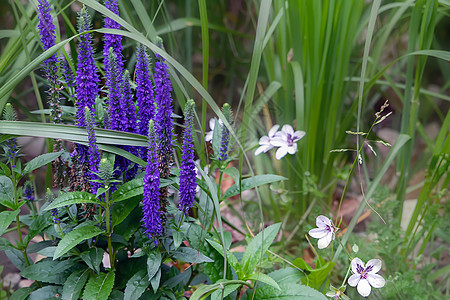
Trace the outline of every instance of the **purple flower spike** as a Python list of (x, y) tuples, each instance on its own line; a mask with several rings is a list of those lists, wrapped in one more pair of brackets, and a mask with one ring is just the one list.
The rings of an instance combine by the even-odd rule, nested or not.
[[(219, 156), (219, 161), (225, 161), (228, 157), (228, 145), (230, 141), (230, 132), (227, 127), (224, 124), (222, 127), (221, 146)], [(222, 112), (230, 125), (232, 124), (232, 119), (233, 121), (232, 115), (232, 111), (230, 105), (227, 103), (225, 103), (222, 108)]]
[(157, 109), (155, 117), (155, 130), (160, 142), (159, 148), (160, 156), (160, 165), (163, 171), (161, 175), (163, 178), (167, 178), (170, 172), (169, 169), (172, 162), (172, 150), (173, 124), (172, 115), (173, 111), (171, 94), (172, 88), (172, 84), (169, 77), (168, 68), (164, 58), (155, 53), (156, 58), (154, 74), (155, 98)]
[(24, 190), (23, 194), (25, 198), (29, 201), (34, 201), (35, 199), (34, 193), (34, 189), (32, 183), (29, 181), (28, 181), (25, 183)]
[(124, 105), (122, 89), (123, 81), (123, 75), (119, 66), (116, 61), (116, 56), (112, 48), (110, 48), (109, 53), (110, 70), (109, 75), (107, 73), (107, 83), (109, 92), (108, 96), (109, 116), (109, 129), (121, 131), (126, 131), (127, 125), (127, 118), (125, 114), (126, 106)]
[(163, 231), (162, 222), (159, 199), (160, 195), (160, 191), (159, 187), (160, 183), (158, 159), (158, 154), (157, 137), (155, 133), (153, 122), (151, 119), (149, 122), (149, 132), (148, 136), (149, 138), (148, 157), (145, 177), (144, 178), (143, 210), (144, 216), (142, 221), (145, 228), (145, 232), (150, 239), (155, 238), (155, 243), (157, 243), (157, 237), (162, 235)]
[[(108, 76), (108, 70), (110, 69), (109, 64), (109, 50), (111, 46), (116, 56), (116, 62), (121, 70), (123, 67), (123, 61), (121, 52), (123, 48), (121, 42), (123, 36), (111, 34), (105, 34), (105, 41), (103, 50), (104, 62), (107, 78)], [(115, 14), (119, 16), (119, 12), (117, 0), (105, 0), (105, 6)], [(110, 18), (106, 17), (105, 20), (105, 28), (120, 29), (121, 26), (116, 22)]]
[[(95, 113), (94, 107), (95, 99), (98, 94), (99, 90), (98, 86), (99, 78), (93, 56), (94, 56), (92, 45), (92, 34), (85, 34), (80, 36), (79, 54), (78, 59), (76, 81), (77, 84), (76, 91), (77, 100), (76, 105), (77, 109), (76, 114), (76, 126), (81, 127), (87, 126), (84, 118), (85, 114), (84, 108), (87, 107), (93, 113)], [(78, 23), (78, 32), (81, 33), (90, 30), (90, 17), (87, 13), (85, 7), (83, 7), (79, 14)]]
[(179, 210), (183, 211), (187, 213), (194, 203), (197, 185), (196, 180), (196, 171), (194, 161), (193, 129), (193, 125), (195, 102), (191, 99), (187, 101), (185, 109), (185, 128), (183, 138), (183, 144), (181, 165), (179, 195), (180, 199), (179, 204)]
[(136, 82), (137, 86), (136, 91), (139, 119), (139, 134), (147, 136), (148, 134), (148, 124), (149, 120), (153, 119), (155, 115), (155, 104), (154, 100), (153, 87), (152, 83), (150, 79), (149, 66), (149, 60), (147, 54), (143, 45), (139, 44), (137, 48), (136, 76)]
[[(93, 114), (87, 106), (84, 110), (85, 112), (86, 127), (88, 134), (88, 141), (89, 145), (88, 150), (88, 161), (90, 174), (89, 175), (90, 180), (99, 180), (98, 176), (100, 160), (100, 155), (96, 140), (95, 132), (94, 129), (94, 125)], [(100, 187), (100, 183), (96, 182), (91, 182), (92, 188), (92, 194), (96, 194), (99, 187)]]
[(130, 85), (130, 75), (128, 70), (125, 70), (123, 77), (123, 96), (126, 119), (125, 120), (127, 121), (125, 129), (126, 132), (134, 133), (138, 133), (137, 124), (136, 112), (136, 108), (133, 99), (133, 94)]
[[(50, 48), (55, 45), (55, 27), (52, 21), (52, 17), (50, 13), (51, 9), (49, 3), (45, 0), (38, 0), (38, 18), (39, 20), (38, 29), (41, 36), (41, 41), (43, 45), (43, 49), (46, 50)], [(57, 58), (56, 53), (49, 58), (45, 61), (45, 65), (54, 64), (56, 67)]]

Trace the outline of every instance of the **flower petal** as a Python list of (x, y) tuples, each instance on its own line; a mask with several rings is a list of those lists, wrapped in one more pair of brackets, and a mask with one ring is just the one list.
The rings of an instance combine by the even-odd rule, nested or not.
[(358, 266), (359, 264), (360, 268), (364, 269), (365, 265), (362, 260), (356, 257), (351, 261), (351, 268), (353, 273), (358, 274), (359, 274), (358, 270)]
[(357, 290), (360, 295), (364, 297), (370, 296), (369, 295), (371, 291), (371, 287), (369, 283), (366, 279), (361, 279), (358, 284), (357, 286)]
[(276, 124), (269, 130), (268, 135), (268, 137), (273, 137), (278, 130), (280, 126), (281, 125)]
[(301, 139), (305, 136), (306, 133), (303, 131), (295, 131), (294, 136), (295, 136), (294, 140), (295, 142)]
[(318, 247), (319, 249), (323, 249), (327, 247), (331, 242), (333, 239), (333, 234), (330, 232), (328, 232), (326, 236), (320, 239), (319, 239), (318, 243)]
[(294, 144), (290, 147), (288, 147), (288, 153), (292, 155), (296, 153), (297, 151), (297, 144)]
[(281, 132), (285, 133), (286, 135), (289, 134), (292, 136), (294, 135), (294, 131), (292, 127), (293, 126), (286, 124), (288, 125), (284, 125), (282, 128)]
[(353, 287), (354, 287), (359, 283), (360, 279), (360, 275), (358, 274), (354, 274), (350, 276), (348, 280), (348, 284)]
[(274, 147), (271, 145), (263, 145), (259, 147), (255, 152), (255, 156), (256, 156), (263, 152), (265, 153), (266, 152), (272, 148)]
[(311, 237), (315, 238), (320, 239), (326, 236), (329, 232), (326, 230), (319, 228), (316, 228), (312, 229), (308, 232)]
[(205, 138), (205, 142), (210, 142), (212, 140), (213, 136), (213, 131), (208, 131), (210, 132), (206, 132)]
[(325, 216), (321, 215), (319, 215), (316, 219), (316, 226), (320, 228), (324, 228), (328, 225), (329, 226), (333, 225), (331, 223), (331, 220)]
[(275, 137), (270, 139), (270, 143), (274, 146), (279, 147), (287, 147), (287, 142), (281, 138), (279, 137)]
[(212, 117), (209, 121), (209, 126), (211, 130), (214, 130), (215, 123), (215, 119), (213, 118)]
[(259, 144), (261, 145), (270, 144), (270, 140), (268, 136), (264, 136), (259, 139)]
[(381, 268), (382, 264), (382, 261), (378, 259), (372, 259), (368, 261), (366, 265), (366, 269), (370, 267), (371, 265), (372, 269), (372, 270), (367, 273), (369, 273), (374, 274), (378, 272)]
[(279, 160), (287, 154), (287, 147), (281, 147), (277, 150), (276, 155), (276, 159)]
[(382, 288), (385, 284), (385, 279), (381, 276), (377, 274), (369, 274), (371, 273), (367, 274), (367, 279), (370, 284), (371, 285), (375, 288)]

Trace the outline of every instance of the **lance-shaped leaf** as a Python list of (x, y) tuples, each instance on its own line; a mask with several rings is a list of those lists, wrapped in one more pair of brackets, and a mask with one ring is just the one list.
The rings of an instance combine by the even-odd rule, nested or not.
[(75, 204), (91, 203), (94, 204), (103, 204), (103, 202), (98, 201), (98, 199), (93, 194), (85, 192), (72, 192), (68, 193), (65, 193), (56, 198), (50, 205), (45, 208), (47, 211), (52, 209), (61, 207), (68, 206)]
[(20, 210), (17, 210), (13, 211), (4, 211), (0, 213), (0, 237), (6, 231), (9, 226), (15, 219), (18, 214), (19, 214)]
[(85, 270), (80, 270), (73, 273), (69, 276), (65, 282), (63, 287), (62, 298), (64, 300), (74, 300), (79, 299), (82, 289), (87, 281), (89, 277), (89, 269), (83, 269)]
[(76, 229), (72, 231), (65, 235), (59, 243), (55, 251), (53, 259), (57, 259), (66, 253), (74, 247), (81, 242), (85, 240), (96, 236), (104, 232), (96, 226), (88, 225)]
[(269, 174), (264, 174), (266, 175), (257, 175), (253, 177), (245, 179), (243, 179), (240, 186), (239, 187), (239, 183), (237, 183), (232, 186), (228, 189), (226, 191), (223, 196), (224, 199), (237, 195), (241, 192), (255, 187), (258, 186), (284, 180), (287, 180), (287, 178), (282, 176)]
[(58, 152), (47, 153), (36, 157), (27, 163), (23, 171), (23, 174), (27, 174), (53, 161), (63, 154), (63, 150)]
[(113, 271), (106, 273), (102, 273), (98, 275), (91, 277), (86, 285), (83, 295), (83, 299), (96, 300), (107, 300), (112, 290), (114, 284), (115, 274)]

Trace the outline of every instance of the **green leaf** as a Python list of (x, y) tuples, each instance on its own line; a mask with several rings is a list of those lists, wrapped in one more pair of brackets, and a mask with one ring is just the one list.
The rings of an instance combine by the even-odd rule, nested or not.
[(153, 278), (151, 278), (150, 283), (154, 292), (155, 293), (156, 293), (159, 287), (161, 278), (161, 268), (159, 268), (157, 272)]
[(58, 151), (60, 152), (55, 152), (43, 154), (37, 157), (36, 157), (27, 163), (23, 171), (23, 174), (27, 174), (32, 172), (32, 171), (37, 169), (53, 161), (63, 154), (63, 151)]
[(207, 285), (200, 285), (194, 292), (191, 296), (190, 300), (197, 300), (204, 299), (212, 293), (222, 287), (223, 286), (219, 283), (215, 283), (217, 284)]
[[(236, 272), (237, 274), (239, 279), (243, 279), (239, 277), (242, 276), (242, 269), (237, 259), (234, 254), (227, 250), (226, 254), (227, 256), (228, 261), (227, 261), (230, 265)], [(222, 246), (216, 242), (210, 239), (206, 239), (207, 242), (219, 253), (223, 256), (224, 255)]]
[(190, 268), (188, 268), (182, 273), (177, 274), (177, 275), (170, 278), (163, 283), (163, 286), (168, 288), (169, 289), (173, 289), (178, 285), (182, 287), (184, 287), (188, 282), (191, 277), (192, 273), (192, 269)]
[(137, 178), (125, 183), (121, 186), (113, 193), (112, 198), (112, 202), (116, 202), (115, 203), (126, 200), (133, 197), (140, 195), (143, 195), (143, 189), (144, 183), (142, 178)]
[[(13, 210), (17, 210), (12, 207), (9, 206), (14, 203), (13, 185), (11, 180), (9, 177), (5, 176), (0, 176), (0, 204), (1, 204)], [(12, 203), (8, 205), (3, 203)]]
[[(233, 292), (238, 289), (241, 285), (242, 284), (228, 284), (230, 285), (226, 285), (224, 289), (223, 294), (224, 299)], [(222, 300), (222, 290), (215, 290), (211, 295), (211, 300)]]
[(52, 209), (61, 207), (68, 206), (75, 204), (91, 203), (94, 204), (102, 204), (93, 194), (85, 192), (68, 192), (70, 193), (65, 193), (56, 198), (50, 205), (45, 208), (46, 211), (52, 210)]
[(176, 259), (184, 261), (188, 263), (197, 263), (197, 264), (205, 262), (215, 262), (210, 258), (208, 257), (196, 250), (188, 247), (182, 247), (178, 249), (173, 253), (172, 257), (176, 258)]
[(305, 285), (307, 282), (309, 286), (315, 289), (319, 289), (323, 283), (327, 278), (333, 268), (335, 264), (334, 262), (330, 262), (324, 263), (322, 267), (315, 269), (311, 268), (302, 258), (296, 258), (292, 263), (299, 268), (304, 270), (308, 273), (308, 278), (304, 277), (302, 281)]
[(66, 253), (81, 242), (85, 240), (96, 236), (104, 232), (96, 226), (89, 225), (82, 227), (78, 228), (70, 232), (63, 237), (59, 243), (55, 252), (54, 260), (60, 257)]
[(53, 261), (49, 259), (45, 259), (35, 264), (28, 266), (22, 270), (20, 274), (24, 277), (32, 280), (36, 280), (42, 282), (58, 284), (63, 284), (68, 276), (72, 273), (72, 268), (78, 264), (72, 260), (57, 261)]
[(68, 277), (64, 284), (62, 294), (62, 299), (65, 300), (75, 300), (79, 299), (81, 292), (89, 277), (89, 269), (83, 269), (85, 270), (80, 270), (73, 273)]
[(265, 285), (261, 287), (256, 290), (254, 299), (262, 300), (266, 299), (269, 300), (323, 300), (327, 299), (323, 294), (307, 286), (302, 285), (289, 283), (291, 284), (282, 283), (279, 290), (269, 285)]
[(223, 196), (224, 199), (237, 195), (241, 192), (255, 187), (258, 186), (284, 180), (287, 180), (287, 178), (282, 176), (269, 174), (264, 174), (266, 175), (257, 175), (250, 178), (243, 179), (241, 182), (241, 187), (239, 187), (239, 183), (234, 184), (234, 185), (227, 189)]
[(112, 290), (114, 284), (115, 276), (115, 272), (111, 271), (107, 273), (102, 273), (98, 275), (91, 277), (86, 285), (85, 289), (83, 293), (83, 299), (90, 300), (107, 300)]
[(25, 300), (28, 296), (29, 298), (30, 294), (33, 290), (33, 288), (29, 287), (25, 287), (17, 290), (13, 293), (9, 299), (12, 300)]
[(270, 226), (266, 228), (255, 236), (249, 244), (244, 252), (243, 257), (241, 262), (241, 266), (245, 275), (253, 273), (256, 266), (268, 249), (277, 235), (279, 230), (281, 226), (281, 222)]
[(102, 261), (105, 252), (103, 249), (95, 247), (96, 248), (91, 248), (90, 250), (83, 252), (80, 256), (83, 261), (93, 270), (98, 274), (100, 273), (100, 265)]
[(162, 260), (161, 254), (158, 249), (157, 247), (156, 249), (151, 252), (148, 254), (147, 265), (147, 274), (150, 279), (153, 278), (160, 269)]
[(173, 236), (174, 246), (175, 250), (178, 249), (182, 242), (183, 242), (184, 234), (183, 232), (177, 230), (177, 228), (175, 228), (172, 234)]
[(49, 300), (55, 300), (60, 299), (60, 296), (62, 291), (62, 287), (60, 286), (45, 286), (35, 291), (30, 294), (28, 300), (40, 300), (44, 299)]
[(133, 210), (141, 201), (142, 200), (142, 196), (137, 196), (127, 201), (123, 201), (118, 203), (114, 203), (114, 204), (112, 208), (112, 221), (114, 226), (116, 226), (123, 222), (127, 217)]
[(277, 282), (267, 275), (262, 273), (257, 273), (259, 274), (252, 274), (244, 279), (245, 280), (253, 280), (262, 282), (267, 284), (281, 291), (281, 290)]
[(51, 226), (53, 222), (50, 222), (50, 213), (48, 212), (44, 212), (46, 213), (39, 214), (33, 221), (29, 226), (28, 234), (25, 239), (25, 244), (27, 244), (36, 236), (42, 233), (46, 228)]
[(145, 292), (146, 288), (150, 285), (150, 281), (148, 275), (147, 275), (145, 270), (141, 270), (132, 277), (131, 277), (126, 286), (124, 297), (124, 300), (136, 300), (140, 299), (140, 296)]
[(4, 211), (0, 213), (0, 236), (7, 230), (10, 225), (15, 219), (18, 214), (19, 214), (20, 210), (17, 210), (13, 211)]
[(300, 282), (300, 281), (304, 276), (304, 275), (300, 270), (293, 268), (289, 267), (283, 269), (277, 270), (270, 273), (268, 275), (279, 284), (284, 283), (288, 284), (295, 283), (295, 284)]
[(14, 249), (12, 244), (10, 243), (8, 239), (1, 237), (0, 238), (0, 251), (4, 251)]

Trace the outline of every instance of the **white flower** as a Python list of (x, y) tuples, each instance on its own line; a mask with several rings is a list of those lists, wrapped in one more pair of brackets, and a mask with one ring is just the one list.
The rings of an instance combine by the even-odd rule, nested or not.
[(368, 297), (371, 291), (371, 286), (375, 288), (380, 288), (384, 286), (385, 282), (384, 278), (376, 273), (381, 269), (382, 262), (378, 259), (370, 259), (365, 266), (362, 260), (358, 258), (354, 258), (351, 262), (351, 267), (353, 274), (348, 280), (348, 284), (353, 287), (357, 286), (357, 292), (364, 297)]
[[(209, 121), (209, 126), (211, 130), (205, 134), (205, 141), (207, 142), (211, 142), (213, 138), (214, 129), (216, 120), (215, 118), (211, 118)], [(223, 123), (221, 119), (220, 118), (218, 122), (222, 127)]]
[(270, 143), (274, 146), (279, 148), (276, 153), (276, 157), (279, 161), (283, 157), (288, 153), (292, 155), (297, 152), (297, 141), (304, 137), (305, 133), (304, 131), (294, 131), (291, 125), (284, 125), (280, 131), (276, 133), (274, 138), (270, 139)]
[(316, 224), (318, 228), (310, 229), (309, 234), (311, 237), (319, 239), (318, 244), (318, 248), (321, 249), (325, 248), (330, 244), (333, 239), (334, 241), (335, 233), (338, 229), (339, 228), (334, 227), (332, 224), (330, 219), (322, 215), (321, 215), (316, 218)]
[(263, 152), (265, 153), (274, 147), (275, 146), (271, 144), (271, 139), (274, 138), (274, 137), (277, 132), (280, 125), (276, 124), (269, 130), (268, 135), (269, 136), (264, 136), (260, 138), (259, 143), (260, 147), (255, 151), (255, 156), (258, 155)]

